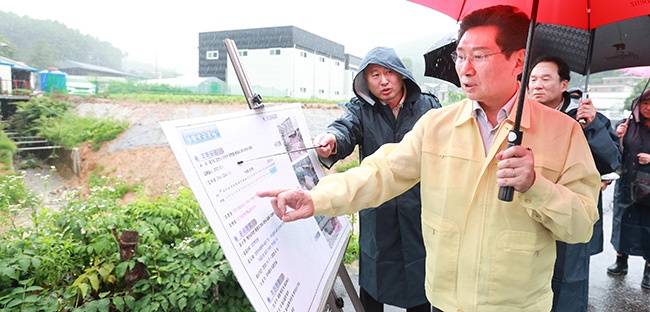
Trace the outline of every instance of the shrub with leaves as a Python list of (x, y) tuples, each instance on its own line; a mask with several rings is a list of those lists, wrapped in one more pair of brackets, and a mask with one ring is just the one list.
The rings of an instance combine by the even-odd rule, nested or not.
[(71, 107), (70, 103), (60, 97), (34, 97), (30, 101), (19, 104), (15, 115), (11, 117), (10, 127), (22, 135), (27, 136), (41, 135), (54, 145), (60, 145), (67, 149), (71, 149), (84, 142), (90, 142), (95, 150), (99, 149), (102, 143), (113, 139), (128, 127), (128, 121), (117, 121), (109, 119), (100, 119), (93, 117), (80, 117)]
[(24, 172), (20, 174), (11, 173), (0, 177), (0, 227), (11, 226), (15, 228), (16, 226), (15, 222), (18, 217), (34, 209), (38, 203), (38, 198), (26, 188), (23, 183), (25, 174)]
[(74, 111), (70, 110), (59, 118), (52, 118), (39, 120), (39, 122), (35, 127), (40, 135), (44, 136), (49, 142), (56, 145), (60, 145), (67, 149), (71, 149), (84, 142), (90, 142), (96, 151), (101, 147), (101, 143), (112, 140), (123, 131), (128, 128), (128, 121), (116, 121), (108, 119), (100, 119), (93, 117), (81, 117)]
[[(168, 192), (165, 196), (151, 200), (144, 195), (127, 206), (119, 204), (126, 187), (119, 180), (97, 177), (93, 181), (90, 193), (85, 200), (76, 192), (65, 194), (61, 199), (65, 204), (58, 209), (42, 209), (35, 217), (33, 226), (11, 229), (0, 235), (0, 303), (0, 311), (249, 311), (253, 309), (237, 281), (196, 200), (188, 189), (180, 189), (174, 194)], [(125, 229), (139, 232), (139, 243), (135, 253), (129, 261), (121, 262), (118, 243), (112, 231), (114, 227), (118, 233)], [(129, 288), (124, 276), (139, 264), (146, 268), (146, 278), (138, 280)]]
[(9, 139), (7, 135), (4, 131), (0, 131), (0, 170), (7, 170), (11, 168), (12, 158), (13, 154), (17, 151), (17, 147), (15, 143), (10, 139)]
[(58, 97), (47, 97), (34, 97), (26, 102), (18, 102), (15, 114), (10, 118), (9, 127), (22, 135), (29, 136), (33, 136), (38, 134), (37, 126), (40, 125), (40, 121), (55, 118), (62, 117), (70, 107), (70, 103)]

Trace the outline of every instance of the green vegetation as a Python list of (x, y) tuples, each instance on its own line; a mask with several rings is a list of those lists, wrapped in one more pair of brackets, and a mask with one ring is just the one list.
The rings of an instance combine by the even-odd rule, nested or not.
[(24, 172), (20, 174), (10, 173), (9, 174), (0, 176), (0, 228), (7, 226), (11, 226), (15, 228), (17, 217), (25, 211), (33, 211), (33, 209), (37, 204), (37, 198), (24, 186), (23, 181), (25, 174)]
[[(15, 154), (17, 147), (15, 143), (10, 139), (8, 137), (4, 131), (0, 131), (0, 170), (7, 170), (11, 169), (12, 159), (13, 154)], [(4, 125), (1, 123), (0, 121), (0, 125)], [(0, 126), (0, 130), (3, 128)]]
[[(178, 88), (174, 88), (167, 85), (147, 85), (130, 81), (125, 83), (121, 82), (110, 82), (106, 91), (102, 96), (108, 99), (152, 103), (171, 103), (178, 104), (193, 103), (220, 104), (247, 103), (246, 98), (242, 95), (220, 95), (194, 94), (190, 91)], [(321, 103), (338, 104), (337, 100), (310, 99), (263, 97), (263, 103)]]
[(47, 140), (53, 144), (62, 146), (68, 150), (73, 148), (84, 142), (90, 142), (95, 150), (99, 150), (102, 143), (113, 139), (128, 127), (128, 122), (124, 121), (114, 121), (107, 119), (99, 119), (92, 117), (80, 117), (72, 111), (68, 111), (62, 118), (51, 118), (42, 120), (37, 128), (40, 135), (44, 136)]
[[(348, 264), (358, 260), (359, 256), (359, 248), (358, 235), (353, 230), (350, 235), (349, 242), (343, 259), (344, 263)], [(355, 158), (350, 159), (352, 160), (348, 160), (339, 164), (335, 168), (336, 172), (344, 172), (352, 168), (359, 166), (359, 160)], [(352, 225), (357, 222), (357, 214), (349, 214), (348, 217)], [(354, 151), (356, 152), (352, 155), (357, 155), (358, 152)], [(355, 157), (351, 155), (350, 157)]]
[[(161, 103), (173, 103), (177, 104), (192, 103), (209, 103), (222, 104), (243, 103), (247, 103), (247, 102), (244, 96), (232, 95), (205, 95), (193, 94), (189, 95), (169, 94), (111, 94), (107, 96), (109, 99), (134, 101), (138, 102)], [(311, 99), (281, 98), (265, 97), (263, 99), (263, 103), (326, 103), (335, 104), (339, 102), (334, 100)]]
[[(45, 194), (35, 195), (23, 185), (24, 174), (11, 174), (0, 176), (0, 243), (0, 311), (249, 311), (253, 310), (191, 191), (183, 188), (166, 192), (162, 197), (153, 199), (145, 195), (140, 185), (128, 185), (119, 179), (107, 178), (94, 172), (89, 180), (90, 193), (85, 195), (79, 190), (65, 192), (57, 198), (60, 207), (53, 208), (44, 202)], [(53, 144), (72, 148), (84, 142), (91, 142), (95, 145), (111, 140), (129, 125), (125, 122), (78, 116), (65, 96), (44, 96), (19, 104), (9, 123), (23, 135), (43, 135)], [(129, 260), (121, 261), (119, 244), (115, 233), (123, 233), (128, 230), (137, 232), (139, 240), (135, 253)], [(201, 102), (189, 94), (161, 94), (156, 102), (184, 103), (179, 99), (189, 98), (188, 102)], [(345, 262), (349, 263), (358, 259), (358, 237), (352, 234), (345, 256)], [(228, 96), (202, 96), (214, 103), (245, 103), (244, 97)], [(135, 192), (140, 197), (130, 204), (120, 204), (124, 194)], [(0, 152), (5, 149), (11, 151), (12, 142), (5, 135), (7, 148), (0, 132)], [(132, 280), (133, 272), (141, 272), (137, 280)], [(134, 93), (126, 96), (146, 96)], [(288, 99), (277, 99), (279, 103)]]
[[(343, 260), (344, 264), (349, 264), (359, 259), (359, 236), (353, 230), (350, 235), (349, 240)], [(348, 217), (351, 224), (355, 224), (357, 221), (357, 214), (349, 214)]]
[(0, 11), (0, 37), (4, 43), (8, 43), (10, 49), (0, 49), (0, 53), (6, 53), (7, 57), (24, 62), (37, 68), (59, 67), (63, 60), (71, 60), (113, 68), (118, 70), (122, 70), (122, 61), (123, 55), (122, 51), (106, 41), (101, 41), (94, 37), (82, 34), (77, 30), (72, 29), (57, 21), (32, 19), (26, 16), (19, 16), (12, 13)]
[(107, 89), (105, 92), (109, 94), (175, 94), (179, 95), (188, 94), (192, 94), (192, 92), (188, 90), (182, 88), (178, 88), (172, 87), (168, 85), (153, 84), (149, 84), (132, 80), (129, 80), (125, 82), (115, 81), (111, 81), (108, 85)]
[[(252, 311), (251, 305), (237, 281), (197, 202), (189, 190), (182, 189), (153, 200), (145, 196), (128, 205), (119, 205), (120, 197), (129, 189), (139, 190), (138, 186), (128, 186), (119, 180), (95, 176), (91, 182), (91, 192), (85, 200), (76, 192), (61, 195), (63, 206), (57, 211), (39, 205), (24, 191), (20, 177), (9, 175), (0, 179), (2, 201), (11, 204), (0, 206), (1, 220), (16, 220), (24, 211), (30, 211), (30, 225), (21, 227), (14, 223), (4, 224), (10, 228), (0, 235), (0, 305), (1, 311), (247, 311)], [(121, 261), (118, 243), (113, 232), (118, 234), (128, 230), (138, 231), (139, 241), (135, 253), (128, 261)], [(134, 272), (142, 272), (135, 281), (131, 280)]]
[(70, 103), (59, 97), (36, 97), (27, 102), (21, 102), (18, 106), (16, 112), (11, 118), (10, 123), (12, 128), (22, 135), (31, 136), (40, 135), (44, 137), (52, 144), (62, 146), (67, 149), (71, 149), (84, 142), (90, 142), (95, 150), (99, 149), (102, 143), (113, 139), (128, 127), (128, 121), (115, 121), (108, 119), (100, 119), (92, 117), (80, 117), (72, 108)]
[(360, 166), (359, 165), (359, 160), (357, 159), (353, 159), (347, 162), (343, 163), (342, 163), (336, 167), (336, 171), (339, 172), (339, 173), (344, 172), (352, 168)]
[(462, 100), (466, 98), (467, 97), (464, 92), (460, 91), (461, 92), (455, 92), (451, 90), (449, 91), (448, 92), (448, 97), (447, 101), (442, 102), (441, 105), (444, 106), (452, 104)]

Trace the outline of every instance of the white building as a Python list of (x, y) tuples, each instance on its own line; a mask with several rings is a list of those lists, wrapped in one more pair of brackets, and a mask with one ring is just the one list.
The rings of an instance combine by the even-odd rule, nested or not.
[(302, 98), (311, 98), (346, 101), (352, 97), (351, 78), (356, 74), (361, 60), (357, 57), (344, 54), (344, 46), (293, 26), (221, 31), (199, 33), (199, 77), (216, 77), (226, 82), (232, 94), (244, 94), (231, 61), (228, 56), (224, 42), (226, 38), (234, 40), (239, 55), (239, 59), (253, 92), (263, 96)]

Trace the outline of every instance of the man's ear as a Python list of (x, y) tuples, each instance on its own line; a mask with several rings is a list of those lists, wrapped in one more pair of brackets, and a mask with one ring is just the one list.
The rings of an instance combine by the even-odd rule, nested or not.
[(562, 92), (563, 92), (567, 91), (569, 83), (569, 81), (565, 79), (561, 81), (561, 86)]
[[(523, 68), (526, 57), (526, 51), (525, 49), (521, 49), (513, 53), (511, 57), (515, 57), (516, 58), (515, 69), (514, 74), (519, 75), (523, 73)], [(529, 69), (532, 70), (532, 69), (533, 68)], [(528, 64), (531, 65), (533, 64)]]

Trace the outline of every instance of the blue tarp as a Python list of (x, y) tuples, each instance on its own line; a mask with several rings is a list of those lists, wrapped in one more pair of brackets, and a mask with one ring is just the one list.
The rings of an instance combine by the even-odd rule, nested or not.
[(39, 72), (39, 77), (41, 82), (40, 86), (42, 91), (53, 93), (61, 94), (66, 93), (67, 89), (66, 82), (66, 74), (58, 70), (43, 70)]

